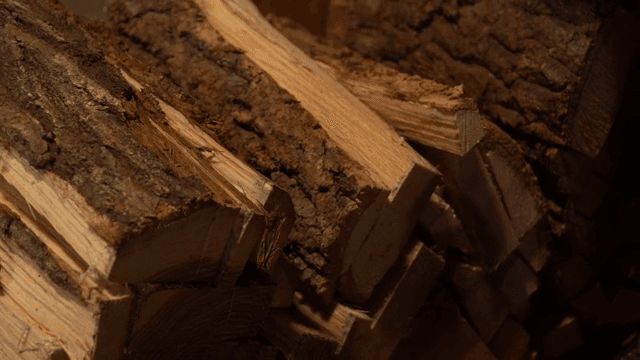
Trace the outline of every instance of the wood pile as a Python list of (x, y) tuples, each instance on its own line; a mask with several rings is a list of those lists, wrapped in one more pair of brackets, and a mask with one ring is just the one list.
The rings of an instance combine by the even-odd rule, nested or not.
[[(392, 17), (387, 3), (328, 2), (328, 13), (345, 15), (327, 23), (330, 39), (317, 38), (290, 20), (262, 14), (249, 0), (112, 0), (108, 24), (70, 14), (58, 0), (2, 0), (0, 8), (0, 266), (0, 358), (5, 359), (473, 359), (529, 359), (558, 357), (584, 347), (587, 327), (602, 330), (639, 324), (640, 279), (634, 242), (622, 243), (618, 227), (602, 227), (596, 218), (611, 191), (594, 155), (608, 150), (606, 138), (621, 100), (616, 97), (592, 104), (619, 83), (621, 74), (604, 75), (604, 89), (594, 76), (574, 77), (566, 72), (597, 73), (611, 58), (599, 48), (623, 46), (613, 34), (619, 26), (630, 26), (630, 14), (618, 7), (608, 10), (611, 17), (568, 26), (539, 9), (534, 26), (548, 25), (566, 40), (558, 56), (571, 63), (545, 58), (542, 70), (554, 91), (553, 112), (535, 96), (516, 98), (516, 110), (482, 100), (502, 92), (496, 78), (469, 90), (456, 59), (437, 77), (427, 73), (406, 74), (403, 68), (369, 55), (366, 36), (347, 42), (363, 19)], [(442, 1), (440, 10), (422, 9), (430, 21), (420, 20), (434, 44), (459, 36), (437, 17), (443, 14), (463, 19), (470, 14)], [(580, 184), (563, 205), (551, 199), (531, 158), (544, 153), (547, 168), (567, 188)], [(544, 149), (530, 149), (504, 129), (505, 119), (495, 114), (509, 114), (520, 130), (545, 138)], [(613, 262), (626, 281), (613, 287), (601, 275)], [(577, 99), (573, 117), (563, 126), (552, 123), (568, 108), (568, 98)], [(567, 177), (569, 167), (583, 164), (590, 177)], [(496, 33), (490, 39), (506, 46), (519, 39)], [(628, 337), (622, 356), (632, 356), (637, 337)], [(512, 79), (525, 93), (537, 85)], [(584, 115), (598, 108), (597, 117)], [(579, 125), (593, 120), (597, 127)], [(551, 298), (559, 302), (547, 310)]]

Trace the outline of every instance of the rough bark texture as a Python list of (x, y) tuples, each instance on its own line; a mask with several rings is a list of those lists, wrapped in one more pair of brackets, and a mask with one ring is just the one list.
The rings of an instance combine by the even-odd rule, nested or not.
[[(555, 141), (595, 157), (603, 145), (620, 103), (621, 94), (619, 90), (629, 63), (629, 55), (625, 50), (627, 41), (622, 34), (631, 29), (632, 20), (626, 11), (614, 7), (613, 2), (582, 1), (464, 1), (380, 1), (373, 8), (364, 6), (364, 1), (334, 1), (329, 10), (328, 35), (355, 50), (407, 73), (415, 73), (448, 85), (464, 84), (465, 92), (477, 100), (480, 110), (505, 126), (529, 134), (542, 132)], [(590, 110), (590, 119), (582, 113)]]
[(329, 46), (324, 38), (315, 37), (302, 26), (286, 18), (280, 18), (268, 13), (269, 22), (299, 48), (320, 64), (323, 71), (334, 78), (378, 114), (402, 136), (411, 141), (450, 152), (462, 156), (478, 143), (483, 136), (482, 125), (475, 102), (469, 97), (463, 95), (462, 86), (450, 87), (416, 75), (412, 76), (383, 65), (345, 47), (339, 49)]
[[(142, 145), (135, 135), (146, 117), (160, 110), (150, 103), (134, 97), (132, 89), (105, 60), (95, 43), (79, 27), (69, 26), (61, 13), (52, 12), (50, 7), (34, 2), (29, 9), (15, 2), (5, 2), (0, 10), (0, 22), (3, 34), (0, 38), (0, 76), (3, 80), (0, 86), (1, 107), (0, 114), (0, 142), (11, 147), (33, 167), (53, 173), (73, 186), (94, 209), (126, 227), (118, 236), (105, 236), (115, 243), (121, 241), (121, 234), (140, 230), (152, 219), (162, 217), (167, 208), (182, 208), (189, 204), (201, 206), (212, 200), (212, 195), (201, 181), (191, 176), (181, 177), (156, 153)], [(221, 191), (219, 202), (229, 201)], [(112, 234), (119, 229), (102, 229)]]
[(298, 267), (307, 283), (319, 293), (331, 298), (333, 281), (342, 264), (340, 258), (344, 244), (334, 240), (348, 236), (355, 220), (376, 196), (379, 190), (371, 187), (371, 182), (362, 169), (339, 150), (312, 116), (298, 105), (296, 100), (236, 49), (218, 35), (218, 44), (214, 47), (205, 46), (197, 36), (198, 32), (217, 35), (216, 30), (200, 20), (199, 10), (192, 3), (169, 1), (135, 3), (122, 1), (114, 3), (111, 9), (111, 23), (121, 36), (116, 38), (105, 29), (93, 28), (92, 32), (101, 39), (107, 52), (136, 78), (167, 102), (192, 119), (236, 156), (272, 180), (291, 195), (298, 218), (290, 235), (291, 244), (284, 250)]

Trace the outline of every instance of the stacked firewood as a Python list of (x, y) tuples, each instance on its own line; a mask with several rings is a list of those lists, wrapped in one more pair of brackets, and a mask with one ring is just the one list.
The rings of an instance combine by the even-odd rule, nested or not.
[[(461, 86), (446, 86), (416, 75), (410, 76), (347, 48), (333, 47), (288, 20), (263, 16), (248, 0), (113, 0), (109, 6), (109, 23), (91, 22), (67, 12), (56, 0), (8, 0), (0, 3), (0, 99), (0, 334), (0, 354), (3, 359), (245, 359), (377, 359), (433, 358), (454, 359), (514, 359), (561, 356), (583, 344), (582, 324), (586, 321), (599, 327), (640, 322), (636, 308), (640, 293), (633, 285), (612, 290), (597, 282), (596, 268), (616, 250), (613, 242), (602, 246), (589, 231), (568, 230), (559, 215), (566, 210), (545, 197), (521, 144), (482, 114)], [(568, 305), (531, 333), (533, 315), (544, 315), (532, 299), (550, 292)], [(605, 195), (582, 203), (569, 214), (587, 223)], [(638, 282), (636, 257), (620, 259), (630, 282)], [(554, 248), (559, 236), (569, 236), (580, 251), (565, 253)]]

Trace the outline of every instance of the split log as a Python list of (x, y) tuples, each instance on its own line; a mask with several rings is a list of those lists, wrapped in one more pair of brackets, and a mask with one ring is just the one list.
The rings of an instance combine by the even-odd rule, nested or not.
[(421, 146), (417, 147), (421, 154), (441, 168), (444, 174), (446, 197), (460, 219), (466, 232), (482, 260), (490, 269), (494, 269), (514, 250), (519, 246), (520, 241), (526, 233), (538, 223), (547, 210), (548, 203), (538, 184), (538, 180), (531, 167), (525, 160), (524, 155), (517, 143), (495, 125), (487, 121), (483, 121), (485, 135), (475, 148), (461, 159), (445, 152)]
[[(255, 337), (268, 313), (275, 286), (241, 286), (229, 288), (218, 288), (175, 286), (143, 286), (140, 290), (135, 316), (132, 320), (131, 340), (127, 347), (127, 358), (135, 359), (154, 358), (193, 358), (206, 353), (220, 355), (244, 351), (249, 355), (251, 349), (245, 349), (249, 344), (238, 339)], [(256, 359), (261, 348), (252, 349)]]
[(512, 224), (516, 238), (521, 239), (542, 217), (546, 210), (547, 202), (538, 184), (538, 180), (531, 167), (527, 162), (523, 152), (516, 141), (494, 124), (490, 122), (484, 122), (486, 135), (478, 146), (497, 187)]
[(491, 174), (487, 168), (477, 146), (462, 158), (458, 158), (444, 152), (420, 147), (420, 152), (431, 161), (442, 168), (447, 199), (459, 217), (468, 236), (479, 255), (481, 261), (491, 269), (495, 269), (519, 244), (519, 240), (516, 236), (511, 221), (503, 203), (499, 192), (492, 179)]
[(451, 270), (450, 278), (456, 294), (474, 327), (477, 331), (480, 337), (485, 343), (489, 341), (503, 323), (507, 317), (509, 310), (500, 293), (491, 280), (486, 272), (480, 267), (468, 264), (458, 263), (451, 263)]
[(297, 311), (293, 309), (275, 309), (270, 312), (263, 326), (262, 335), (276, 346), (290, 359), (303, 359), (316, 360), (335, 359), (339, 341), (322, 329), (315, 326), (307, 320)]
[[(192, 148), (200, 158), (206, 159), (206, 164), (217, 173), (226, 175), (230, 183), (250, 201), (255, 207), (268, 211), (265, 220), (267, 230), (260, 234), (250, 232), (243, 237), (238, 239), (237, 243), (227, 247), (218, 280), (219, 286), (233, 286), (237, 278), (243, 270), (245, 262), (251, 255), (251, 260), (262, 270), (269, 272), (275, 269), (282, 247), (286, 244), (288, 235), (291, 230), (295, 216), (292, 203), (288, 194), (234, 156), (172, 106), (151, 95), (165, 114), (164, 118), (160, 118), (162, 124), (176, 134), (182, 142)], [(143, 86), (124, 72), (121, 72), (125, 79), (139, 92), (143, 91)], [(160, 123), (152, 123), (160, 132)], [(285, 285), (285, 279), (281, 277), (281, 284)]]
[(622, 87), (631, 56), (627, 46), (638, 36), (637, 26), (630, 12), (614, 4), (600, 6), (596, 3), (525, 3), (514, 0), (497, 3), (480, 1), (468, 4), (450, 0), (425, 3), (410, 1), (358, 1), (330, 0), (328, 12), (327, 34), (336, 45), (345, 45), (374, 60), (386, 60), (386, 64), (406, 73), (414, 73), (447, 85), (464, 84), (465, 92), (481, 104), (481, 111), (494, 120), (524, 133), (532, 133), (530, 127), (541, 127), (565, 144), (592, 157), (598, 154), (606, 139), (622, 99)]
[[(162, 99), (193, 119), (232, 153), (291, 193), (298, 219), (290, 238), (294, 243), (288, 249), (291, 260), (298, 264), (308, 286), (329, 302), (339, 275), (342, 296), (361, 302), (367, 298), (376, 284), (393, 263), (416, 221), (414, 207), (434, 189), (437, 170), (412, 150), (374, 113), (324, 73), (309, 59), (272, 28), (260, 15), (254, 6), (244, 1), (184, 2), (168, 2), (153, 11), (145, 11), (146, 7), (154, 8), (153, 4), (128, 5), (131, 1), (115, 1), (111, 7), (112, 23), (123, 36), (114, 41), (119, 51), (128, 53), (141, 61), (134, 77)], [(182, 93), (186, 101), (180, 102), (163, 95), (168, 92)], [(188, 33), (194, 41), (176, 41), (178, 35)], [(182, 90), (162, 80), (164, 76), (181, 85)], [(158, 22), (165, 24), (160, 37), (156, 31)], [(147, 68), (158, 70), (154, 76), (146, 72)]]
[(609, 328), (631, 324), (640, 322), (640, 317), (637, 304), (640, 299), (640, 294), (636, 291), (625, 288), (618, 289), (617, 293), (612, 296), (606, 293), (604, 288), (598, 283), (582, 294), (571, 301), (571, 306), (581, 317), (586, 322), (596, 329)]
[(509, 307), (511, 314), (521, 322), (525, 321), (529, 313), (530, 305), (530, 298), (539, 286), (539, 281), (536, 275), (522, 259), (514, 252), (502, 263), (495, 274), (491, 274), (502, 296)]
[(95, 283), (84, 275), (74, 258), (65, 254), (55, 254), (31, 228), (32, 224), (23, 223), (24, 215), (19, 215), (0, 203), (0, 318), (3, 325), (0, 331), (0, 355), (3, 359), (12, 360), (49, 358), (56, 352), (68, 359), (121, 359), (124, 348), (135, 298), (123, 287)]
[(543, 338), (543, 349), (542, 354), (546, 357), (555, 358), (580, 346), (585, 342), (580, 326), (576, 317), (572, 316), (566, 316), (557, 323), (555, 327), (545, 334)]
[(491, 350), (498, 360), (524, 360), (529, 347), (531, 338), (527, 332), (520, 323), (508, 318), (494, 336), (488, 345)]
[(390, 359), (432, 359), (436, 358), (453, 359), (495, 360), (496, 358), (487, 347), (472, 327), (462, 316), (451, 295), (441, 288), (435, 290), (429, 298), (420, 313), (412, 322), (410, 333), (403, 338)]
[(589, 264), (580, 254), (575, 254), (567, 258), (559, 255), (556, 259), (556, 265), (551, 267), (554, 271), (551, 278), (552, 286), (555, 291), (559, 303), (567, 303), (572, 299), (592, 281), (595, 271), (594, 267)]
[(550, 230), (546, 229), (546, 221), (541, 221), (528, 231), (521, 240), (520, 244), (517, 249), (519, 254), (526, 260), (529, 265), (536, 273), (542, 270), (550, 256), (550, 251), (547, 246), (547, 245), (551, 240)]
[(442, 85), (430, 80), (404, 74), (374, 61), (366, 59), (347, 49), (338, 50), (322, 44), (302, 27), (287, 19), (270, 16), (269, 20), (284, 36), (316, 61), (320, 68), (342, 85), (383, 118), (401, 135), (409, 140), (462, 156), (480, 141), (483, 135), (483, 129), (475, 102), (471, 98), (463, 96), (462, 86), (451, 87)]
[(444, 259), (425, 246), (419, 238), (412, 236), (399, 259), (389, 271), (375, 289), (374, 293), (365, 306), (372, 319), (357, 318), (340, 354), (341, 359), (388, 359), (395, 349), (403, 334), (407, 332), (411, 322), (436, 284), (445, 264)]
[[(0, 191), (21, 212), (27, 215), (52, 241), (46, 244), (56, 254), (65, 253), (72, 257), (91, 278), (122, 282), (165, 281), (220, 281), (228, 273), (237, 273), (265, 231), (267, 211), (251, 201), (236, 188), (234, 179), (246, 177), (259, 181), (265, 178), (246, 167), (222, 174), (209, 166), (196, 149), (182, 142), (178, 135), (161, 126), (168, 118), (154, 99), (132, 88), (96, 49), (98, 45), (78, 27), (67, 26), (75, 21), (58, 5), (48, 2), (9, 3), (1, 5), (6, 9), (2, 36), (3, 76), (7, 81), (0, 88), (3, 99), (3, 119), (0, 135)], [(268, 186), (263, 196), (269, 196)]]
[(438, 195), (434, 193), (420, 216), (419, 223), (423, 228), (427, 229), (433, 242), (440, 248), (444, 250), (451, 247), (459, 250), (465, 254), (470, 254), (475, 251), (473, 246), (465, 232), (461, 222), (456, 215), (454, 209)]

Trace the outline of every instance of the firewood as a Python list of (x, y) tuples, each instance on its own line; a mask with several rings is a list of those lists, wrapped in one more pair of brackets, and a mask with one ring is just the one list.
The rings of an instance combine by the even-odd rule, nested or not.
[(463, 318), (451, 295), (441, 288), (434, 291), (417, 317), (412, 322), (410, 333), (403, 338), (390, 359), (394, 360), (407, 359), (432, 359), (436, 358), (451, 359), (460, 359), (495, 360), (496, 358), (487, 347), (470, 324)]
[[(2, 52), (7, 65), (3, 76), (12, 83), (10, 90), (5, 82), (0, 92), (12, 94), (4, 104), (3, 113), (6, 117), (0, 130), (0, 190), (15, 207), (28, 216), (52, 239), (47, 245), (57, 254), (65, 251), (77, 260), (93, 277), (122, 282), (165, 281), (214, 281), (244, 265), (242, 258), (264, 234), (267, 212), (252, 202), (236, 188), (234, 178), (264, 179), (246, 167), (223, 174), (208, 166), (197, 150), (185, 144), (168, 128), (159, 126), (168, 119), (154, 99), (132, 88), (96, 49), (98, 45), (78, 27), (66, 26), (73, 19), (51, 2), (27, 2), (23, 5), (11, 2), (2, 5), (24, 22), (11, 19), (2, 36), (2, 47), (34, 52), (27, 62), (20, 50)], [(54, 38), (68, 42), (70, 47), (60, 47)], [(38, 112), (30, 108), (30, 103), (37, 103)], [(22, 26), (26, 22), (37, 25)]]
[(640, 322), (637, 306), (640, 295), (638, 292), (625, 288), (619, 289), (617, 293), (610, 299), (610, 294), (607, 294), (601, 284), (598, 283), (571, 301), (571, 307), (580, 315), (584, 322), (589, 324), (596, 329), (607, 328), (632, 324)]
[(510, 310), (505, 303), (500, 293), (491, 280), (486, 272), (481, 267), (468, 264), (452, 262), (451, 265), (451, 270), (450, 278), (455, 291), (464, 309), (467, 313), (479, 336), (485, 343), (489, 341), (505, 320)]
[(595, 273), (595, 269), (580, 254), (575, 254), (567, 258), (558, 255), (556, 260), (558, 264), (552, 267), (555, 271), (552, 275), (551, 282), (560, 303), (565, 303), (571, 300), (591, 282)]
[[(612, 228), (609, 223), (599, 224), (594, 222), (586, 218), (577, 212), (572, 205), (565, 210), (564, 216), (564, 220), (571, 224), (567, 231), (567, 238), (576, 252), (580, 254), (591, 264), (595, 266), (601, 265), (611, 257), (621, 241), (617, 231)], [(607, 239), (607, 241), (602, 241), (602, 239)]]
[[(244, 268), (245, 263), (249, 258), (263, 270), (270, 272), (274, 267), (279, 257), (281, 249), (287, 241), (287, 237), (292, 227), (295, 216), (290, 198), (288, 194), (235, 157), (198, 127), (188, 120), (185, 116), (170, 105), (152, 95), (153, 100), (157, 101), (165, 116), (161, 121), (172, 130), (183, 143), (196, 150), (196, 154), (207, 160), (209, 167), (220, 174), (224, 174), (234, 187), (249, 199), (254, 206), (267, 212), (265, 219), (267, 230), (260, 235), (250, 231), (244, 231), (244, 236), (238, 238), (236, 243), (226, 248), (218, 281), (219, 286), (232, 286)], [(142, 85), (123, 72), (124, 78), (138, 91), (144, 90)], [(160, 132), (160, 124), (152, 123)], [(250, 230), (256, 226), (247, 224)]]
[(546, 357), (550, 357), (555, 358), (576, 348), (585, 342), (580, 326), (576, 317), (572, 316), (566, 316), (557, 323), (555, 327), (545, 334), (543, 338), (543, 349), (542, 354)]
[(612, 304), (606, 294), (604, 289), (600, 283), (597, 283), (571, 301), (571, 307), (580, 317), (582, 321), (588, 324), (593, 324), (606, 318), (607, 314), (611, 309)]
[[(113, 25), (118, 29), (127, 52), (180, 83), (184, 91), (193, 99), (203, 99), (199, 109), (190, 104), (179, 104), (160, 97), (181, 111), (190, 107), (194, 118), (200, 118), (201, 127), (209, 127), (208, 133), (226, 134), (220, 142), (232, 153), (272, 179), (292, 195), (295, 209), (300, 218), (290, 236), (298, 244), (291, 247), (290, 257), (300, 265), (300, 270), (309, 272), (306, 284), (329, 303), (339, 276), (342, 296), (357, 302), (363, 302), (397, 257), (416, 220), (414, 207), (433, 190), (438, 171), (416, 153), (381, 119), (340, 85), (325, 75), (314, 63), (270, 26), (253, 5), (243, 1), (188, 2), (172, 3), (166, 10), (141, 13), (144, 6), (124, 6), (129, 1), (116, 1), (111, 7)], [(178, 34), (171, 31), (188, 32), (197, 43), (182, 42), (169, 46)], [(147, 81), (154, 84), (154, 94), (166, 84), (143, 74)], [(164, 37), (155, 33), (158, 21), (175, 23), (163, 28)], [(230, 68), (223, 64), (236, 64)]]
[(520, 244), (517, 249), (519, 254), (523, 257), (535, 272), (540, 272), (547, 262), (550, 255), (550, 251), (546, 245), (551, 241), (551, 236), (548, 230), (545, 229), (545, 221), (541, 221), (528, 231), (521, 240)]
[(492, 120), (523, 133), (532, 133), (532, 128), (543, 128), (554, 141), (593, 157), (599, 153), (611, 128), (622, 98), (621, 88), (632, 56), (626, 49), (637, 39), (638, 27), (631, 13), (618, 5), (603, 7), (593, 3), (532, 4), (510, 1), (487, 5), (483, 1), (469, 4), (452, 1), (438, 1), (425, 4), (412, 1), (377, 1), (375, 6), (366, 6), (371, 2), (332, 0), (329, 4), (326, 33), (334, 44), (346, 45), (365, 56), (379, 61), (386, 60), (386, 65), (449, 85), (464, 83), (465, 92), (481, 104), (481, 111), (491, 116)]
[(546, 201), (539, 187), (537, 178), (525, 158), (516, 141), (494, 124), (489, 122), (484, 123), (487, 134), (478, 146), (492, 175), (512, 224), (516, 238), (521, 239), (542, 217), (545, 211)]
[(204, 351), (215, 353), (218, 345), (222, 348), (230, 346), (228, 342), (241, 338), (250, 338), (257, 335), (261, 325), (268, 313), (275, 286), (238, 286), (230, 288), (218, 288), (175, 286), (156, 287), (144, 284), (141, 289), (131, 334), (131, 340), (127, 347), (127, 357), (134, 359), (163, 355), (167, 358), (185, 358)]
[(263, 326), (262, 335), (276, 346), (286, 355), (288, 359), (299, 360), (305, 359), (314, 360), (337, 359), (336, 354), (339, 345), (338, 340), (321, 328), (315, 326), (307, 320), (297, 311), (293, 309), (275, 309), (270, 312)]
[(503, 203), (499, 191), (493, 181), (492, 176), (484, 162), (478, 147), (474, 147), (469, 153), (462, 158), (458, 158), (444, 152), (420, 147), (420, 152), (431, 161), (440, 166), (444, 175), (445, 190), (448, 195), (447, 199), (459, 218), (469, 238), (484, 264), (493, 270), (518, 246), (519, 242), (511, 221)]
[(406, 333), (412, 320), (433, 288), (437, 285), (437, 280), (444, 267), (444, 259), (425, 246), (418, 237), (412, 236), (400, 257), (378, 285), (366, 305), (370, 319), (357, 318), (340, 354), (342, 359), (387, 359), (395, 349), (403, 334)]
[(64, 253), (55, 254), (32, 229), (33, 224), (22, 222), (24, 218), (0, 203), (0, 318), (3, 325), (0, 331), (0, 355), (4, 359), (40, 359), (56, 352), (64, 354), (70, 359), (121, 359), (124, 347), (135, 297), (122, 287), (105, 284), (97, 284), (87, 277), (76, 259)]
[(419, 220), (419, 224), (426, 229), (427, 229), (433, 242), (442, 249), (446, 249), (450, 247), (455, 248), (466, 254), (470, 254), (474, 252), (473, 246), (465, 232), (461, 222), (456, 215), (454, 210), (441, 197), (434, 193), (431, 197), (429, 202), (421, 214)]
[(640, 323), (640, 312), (638, 309), (638, 304), (640, 304), (640, 292), (625, 288), (620, 288), (614, 296), (610, 310), (605, 317), (595, 324), (596, 328), (620, 326), (630, 324), (636, 324)]
[(473, 100), (463, 96), (462, 86), (453, 87), (445, 86), (430, 80), (404, 74), (374, 61), (365, 59), (353, 52), (335, 49), (329, 46), (320, 44), (316, 38), (301, 27), (288, 20), (272, 16), (268, 19), (284, 36), (316, 61), (322, 70), (346, 88), (365, 104), (377, 113), (401, 135), (407, 139), (461, 156), (465, 154), (481, 140), (483, 131), (477, 108)]
[(495, 274), (492, 275), (505, 301), (514, 317), (523, 323), (529, 313), (531, 295), (539, 288), (539, 281), (536, 275), (532, 270), (516, 253), (512, 253), (501, 265)]
[(507, 319), (492, 339), (488, 345), (491, 350), (498, 360), (521, 360), (525, 359), (525, 355), (529, 349), (530, 342), (531, 338), (527, 332), (520, 323), (509, 318)]
[(307, 319), (318, 327), (322, 329), (334, 339), (336, 343), (335, 355), (340, 354), (354, 325), (358, 318), (370, 321), (370, 317), (366, 314), (339, 303), (333, 303), (327, 308), (322, 307), (320, 308), (316, 307), (311, 303), (307, 302), (302, 294), (296, 293), (294, 296), (294, 304), (296, 309)]

